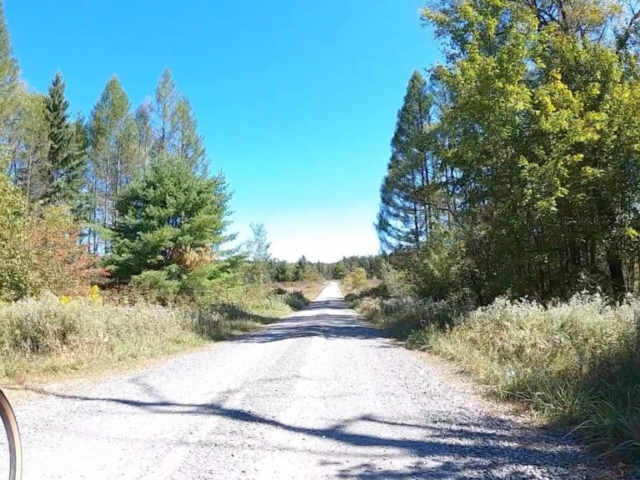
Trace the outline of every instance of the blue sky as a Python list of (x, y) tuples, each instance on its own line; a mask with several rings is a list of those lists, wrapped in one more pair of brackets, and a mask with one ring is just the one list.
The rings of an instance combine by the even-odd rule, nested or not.
[(117, 73), (134, 105), (151, 96), (163, 68), (170, 68), (181, 91), (191, 100), (215, 170), (224, 171), (234, 192), (232, 229), (247, 239), (250, 222), (264, 222), (272, 244), (272, 255), (292, 261), (304, 254), (311, 260), (334, 261), (345, 255), (376, 254), (379, 248), (373, 225), (378, 208), (379, 186), (386, 168), (396, 115), (412, 70), (430, 67), (439, 57), (438, 47), (429, 31), (422, 28), (417, 14), (424, 0), (325, 0), (314, 2), (298, 0), (184, 0), (177, 2), (165, 0), (5, 0), (5, 10), (14, 48), (28, 85), (44, 92), (57, 69), (63, 72), (72, 109), (88, 114), (109, 78)]

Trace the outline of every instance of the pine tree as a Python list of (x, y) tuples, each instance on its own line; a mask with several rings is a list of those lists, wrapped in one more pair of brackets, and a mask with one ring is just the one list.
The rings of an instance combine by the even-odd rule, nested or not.
[(319, 276), (319, 273), (313, 264), (310, 263), (304, 255), (303, 255), (296, 264), (294, 268), (293, 276), (295, 281), (305, 281), (315, 279)]
[(344, 262), (342, 260), (338, 262), (333, 266), (333, 270), (332, 277), (339, 280), (343, 278), (346, 274), (346, 270)]
[(167, 69), (163, 73), (156, 89), (154, 110), (156, 129), (154, 146), (152, 150), (153, 156), (170, 155), (179, 158), (187, 164), (200, 176), (207, 177), (209, 162), (204, 145), (204, 141), (197, 129), (197, 122), (188, 99), (183, 96), (178, 89), (172, 77), (171, 72)]
[(211, 179), (204, 179), (195, 175), (188, 165), (173, 157), (163, 157), (155, 161), (140, 178), (128, 185), (118, 196), (116, 206), (118, 220), (113, 228), (113, 250), (106, 262), (116, 279), (124, 283), (147, 272), (156, 272), (164, 281), (179, 282), (196, 266), (206, 266), (210, 264), (218, 249), (227, 239), (224, 234), (227, 224), (229, 194), (224, 177), (218, 176)]
[(291, 282), (294, 278), (294, 273), (292, 267), (288, 262), (284, 261), (279, 261), (276, 265), (274, 273), (274, 280), (278, 282)]
[(88, 177), (89, 169), (89, 133), (87, 124), (82, 116), (78, 114), (70, 126), (72, 135), (73, 150), (78, 159), (78, 164), (83, 166), (82, 170), (83, 178), (79, 182), (82, 186), (74, 202), (71, 206), (71, 211), (75, 220), (81, 220), (86, 222), (92, 220), (92, 207), (90, 185), (90, 177)]
[(56, 73), (45, 99), (45, 116), (48, 124), (49, 148), (46, 170), (46, 188), (42, 195), (46, 203), (55, 204), (65, 204), (75, 210), (82, 190), (86, 165), (84, 153), (81, 145), (76, 142), (76, 126), (70, 123), (68, 112), (69, 103), (65, 96), (65, 85), (61, 73)]
[(431, 103), (426, 92), (426, 84), (419, 72), (414, 72), (410, 80), (402, 108), (399, 112), (394, 136), (392, 142), (392, 156), (388, 166), (388, 171), (381, 189), (381, 205), (376, 226), (381, 243), (387, 249), (402, 249), (417, 250), (427, 241), (433, 213), (431, 202), (427, 199), (428, 189), (434, 173), (428, 162), (428, 147), (427, 142)]
[(134, 116), (134, 120), (137, 125), (139, 157), (141, 158), (142, 168), (145, 172), (150, 165), (154, 146), (155, 139), (152, 121), (153, 107), (150, 103), (146, 102), (139, 106), (136, 110)]

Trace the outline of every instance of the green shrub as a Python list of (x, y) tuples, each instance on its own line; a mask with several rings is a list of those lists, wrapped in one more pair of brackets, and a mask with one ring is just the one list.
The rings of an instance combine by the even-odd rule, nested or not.
[(175, 301), (181, 288), (180, 282), (174, 279), (170, 279), (167, 270), (159, 270), (155, 271), (146, 271), (132, 278), (131, 287), (143, 298), (151, 302), (158, 303), (166, 305)]
[(5, 161), (0, 161), (0, 301), (20, 298), (29, 293), (30, 286), (29, 281), (30, 255), (25, 247), (27, 238), (26, 201), (22, 196), (17, 188), (13, 187), (9, 178), (4, 173)]

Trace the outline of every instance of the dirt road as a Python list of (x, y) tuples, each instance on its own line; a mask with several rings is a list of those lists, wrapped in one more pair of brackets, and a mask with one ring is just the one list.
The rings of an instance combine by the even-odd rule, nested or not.
[(383, 338), (378, 331), (360, 322), (344, 304), (338, 286), (331, 283), (310, 308), (264, 330), (187, 355), (132, 374), (120, 375), (83, 388), (48, 388), (46, 393), (16, 408), (23, 436), (26, 480), (75, 479), (107, 480), (120, 479), (290, 479), (359, 478), (363, 479), (584, 478), (572, 464), (581, 456), (575, 447), (524, 429), (507, 417), (492, 414), (483, 401), (452, 383), (448, 373)]

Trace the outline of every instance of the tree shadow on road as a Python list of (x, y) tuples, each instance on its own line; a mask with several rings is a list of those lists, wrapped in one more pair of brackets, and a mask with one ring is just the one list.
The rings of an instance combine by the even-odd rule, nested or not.
[[(441, 479), (498, 478), (519, 479), (540, 478), (531, 470), (536, 466), (554, 471), (563, 478), (587, 478), (570, 469), (580, 464), (581, 458), (579, 451), (569, 443), (539, 431), (523, 430), (513, 421), (490, 416), (481, 417), (475, 422), (436, 423), (427, 425), (383, 420), (370, 415), (357, 417), (325, 428), (315, 428), (292, 425), (244, 409), (225, 407), (222, 402), (195, 404), (164, 401), (142, 401), (124, 398), (104, 398), (75, 395), (43, 390), (33, 390), (40, 394), (75, 402), (94, 402), (119, 405), (125, 408), (141, 409), (159, 415), (199, 415), (220, 417), (240, 424), (254, 424), (299, 436), (299, 440), (312, 437), (326, 443), (326, 451), (313, 452), (314, 456), (327, 457), (318, 461), (326, 465), (327, 459), (337, 459), (335, 444), (357, 449), (356, 458), (366, 458), (371, 460), (355, 464), (345, 462), (336, 467), (336, 478), (351, 479)], [(391, 459), (396, 456), (415, 457), (410, 465), (380, 469), (383, 462), (375, 463), (375, 459)], [(366, 424), (384, 424), (387, 437), (359, 432)], [(407, 430), (411, 431), (412, 438), (403, 437)], [(566, 476), (571, 472), (576, 476)]]
[(310, 337), (321, 337), (327, 339), (377, 339), (383, 337), (383, 332), (377, 329), (356, 321), (351, 317), (327, 314), (318, 314), (313, 316), (301, 317), (293, 317), (258, 331), (234, 338), (232, 342), (247, 343), (265, 343)]
[(242, 343), (265, 343), (310, 337), (321, 337), (327, 339), (377, 339), (385, 337), (382, 331), (359, 320), (356, 314), (348, 309), (342, 300), (335, 299), (323, 301), (316, 301), (302, 311), (267, 328), (235, 338), (231, 341)]

